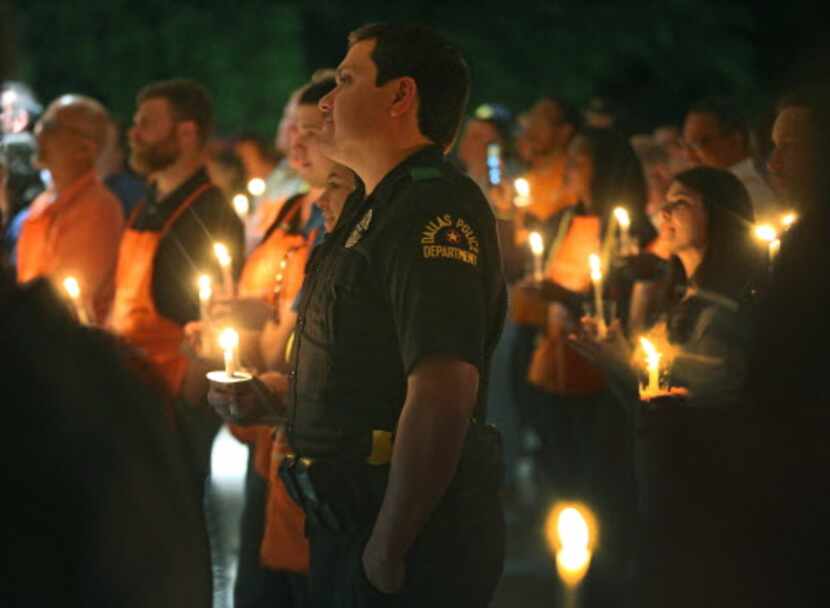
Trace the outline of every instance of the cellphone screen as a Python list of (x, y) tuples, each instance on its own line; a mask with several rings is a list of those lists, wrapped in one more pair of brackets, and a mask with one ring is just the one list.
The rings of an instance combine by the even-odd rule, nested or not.
[(500, 185), (502, 178), (501, 146), (497, 143), (490, 143), (487, 147), (487, 157), (488, 179), (491, 185)]

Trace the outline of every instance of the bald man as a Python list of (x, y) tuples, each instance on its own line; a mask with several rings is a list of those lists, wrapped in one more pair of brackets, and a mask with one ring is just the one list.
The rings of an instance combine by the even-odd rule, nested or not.
[(124, 221), (120, 203), (98, 178), (94, 170), (96, 162), (106, 142), (109, 119), (106, 109), (94, 99), (77, 95), (63, 95), (50, 105), (36, 125), (35, 134), (38, 144), (37, 164), (51, 173), (52, 186), (32, 203), (31, 211), (22, 228), (18, 246), (17, 269), (18, 281), (22, 283), (44, 275), (60, 286), (66, 277), (74, 276), (82, 289), (80, 303), (93, 323), (100, 323), (105, 319), (112, 301), (114, 286), (113, 281), (119, 243)]

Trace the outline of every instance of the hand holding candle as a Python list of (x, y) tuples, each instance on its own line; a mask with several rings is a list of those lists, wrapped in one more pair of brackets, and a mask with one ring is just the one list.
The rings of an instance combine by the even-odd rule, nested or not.
[(234, 287), (232, 273), (232, 259), (227, 247), (221, 243), (214, 243), (214, 252), (222, 270), (223, 280), (223, 286), (226, 297), (231, 298), (234, 296)]
[(533, 255), (533, 280), (537, 283), (542, 283), (544, 276), (543, 260), (544, 246), (544, 242), (540, 233), (536, 232), (531, 232), (528, 238), (530, 247)]
[(81, 299), (81, 292), (79, 283), (75, 277), (69, 276), (64, 279), (63, 286), (71, 301), (81, 324), (86, 325), (90, 325), (90, 320), (86, 312), (86, 310)]
[(603, 285), (602, 283), (603, 277), (601, 269), (601, 261), (599, 255), (592, 253), (589, 257), (590, 277), (593, 284), (596, 323), (599, 337), (604, 338), (607, 333), (607, 327), (605, 317), (603, 301)]

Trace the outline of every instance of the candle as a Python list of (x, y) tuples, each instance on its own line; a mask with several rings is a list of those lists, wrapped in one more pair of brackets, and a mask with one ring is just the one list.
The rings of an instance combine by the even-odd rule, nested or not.
[(264, 193), (266, 189), (266, 185), (264, 180), (260, 178), (253, 178), (248, 182), (247, 187), (248, 191), (252, 196), (256, 197), (260, 196)]
[(519, 208), (527, 207), (530, 203), (530, 186), (528, 180), (524, 178), (519, 178), (514, 181), (514, 187), (517, 195), (514, 198), (514, 205)]
[(769, 259), (771, 265), (780, 248), (781, 243), (777, 232), (774, 227), (768, 224), (764, 224), (755, 227), (755, 236), (763, 242), (767, 243)]
[(543, 263), (544, 243), (543, 238), (539, 232), (531, 232), (528, 238), (530, 247), (533, 255), (534, 268), (533, 275), (533, 280), (538, 283), (542, 282), (544, 274)]
[(794, 212), (788, 212), (782, 216), (781, 220), (781, 224), (785, 231), (793, 226), (798, 220), (798, 215)]
[(232, 200), (232, 203), (235, 211), (240, 218), (240, 219), (245, 220), (249, 214), (250, 208), (250, 202), (248, 197), (244, 194), (240, 193), (235, 195)]
[(656, 395), (660, 392), (660, 367), (661, 355), (654, 346), (652, 342), (641, 336), (640, 343), (646, 355), (646, 360), (648, 376), (648, 382), (645, 388), (640, 387), (640, 396), (644, 397)]
[(232, 259), (226, 246), (221, 243), (216, 243), (214, 246), (214, 251), (222, 270), (223, 280), (223, 286), (226, 296), (230, 298), (234, 296), (234, 289), (233, 280), (231, 272)]
[(232, 378), (235, 374), (238, 366), (237, 362), (239, 341), (239, 335), (233, 328), (226, 328), (219, 334), (219, 344), (224, 353), (225, 373), (228, 378)]
[(615, 218), (620, 228), (620, 243), (619, 250), (621, 255), (629, 255), (631, 252), (630, 230), (631, 222), (629, 214), (625, 208), (621, 207), (616, 207), (613, 212)]
[(200, 318), (204, 321), (208, 320), (209, 316), (209, 310), (213, 292), (212, 287), (212, 281), (210, 276), (204, 274), (199, 276), (198, 282), (200, 309)]
[(558, 503), (548, 514), (545, 525), (545, 531), (548, 543), (555, 555), (557, 570), (561, 580), (572, 594), (588, 572), (597, 535), (597, 525), (595, 515), (582, 503)]
[(599, 255), (595, 254), (590, 254), (589, 259), (590, 277), (593, 285), (595, 308), (595, 319), (597, 324), (598, 332), (600, 337), (605, 337), (607, 330), (604, 311), (603, 300), (603, 295), (601, 263)]
[(65, 290), (69, 296), (81, 324), (85, 325), (89, 325), (90, 321), (82, 301), (81, 298), (81, 292), (79, 283), (75, 277), (69, 276), (64, 279), (63, 284)]

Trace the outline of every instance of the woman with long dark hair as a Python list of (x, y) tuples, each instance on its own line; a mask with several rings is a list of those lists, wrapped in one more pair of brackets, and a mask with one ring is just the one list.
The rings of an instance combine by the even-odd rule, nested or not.
[[(746, 465), (743, 455), (732, 447), (741, 434), (740, 396), (747, 377), (747, 359), (751, 343), (755, 284), (765, 280), (767, 250), (753, 240), (753, 214), (749, 194), (737, 178), (723, 170), (700, 167), (676, 175), (661, 211), (660, 231), (672, 254), (666, 313), (669, 364), (668, 383), (686, 390), (687, 395), (662, 398), (642, 405), (633, 389), (630, 399), (636, 419), (635, 448), (639, 510), (643, 534), (640, 545), (641, 600), (644, 606), (737, 604), (740, 585), (736, 572), (736, 549), (744, 540), (737, 526), (730, 499), (736, 478)], [(679, 588), (684, 590), (682, 599), (677, 597)]]

